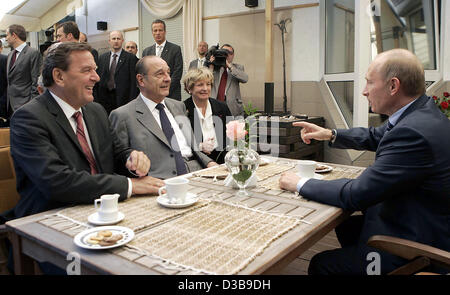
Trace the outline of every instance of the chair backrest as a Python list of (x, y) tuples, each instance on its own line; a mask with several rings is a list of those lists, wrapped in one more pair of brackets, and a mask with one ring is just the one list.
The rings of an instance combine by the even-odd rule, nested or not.
[(9, 146), (10, 146), (10, 128), (0, 128), (0, 147)]
[(10, 146), (0, 147), (0, 213), (1, 213), (14, 207), (18, 202), (20, 197), (16, 190), (16, 176), (13, 162), (10, 151)]

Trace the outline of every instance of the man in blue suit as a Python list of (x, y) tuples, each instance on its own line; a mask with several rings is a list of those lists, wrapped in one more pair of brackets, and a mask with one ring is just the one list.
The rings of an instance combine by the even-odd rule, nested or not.
[(309, 274), (367, 274), (368, 264), (373, 261), (367, 257), (370, 252), (380, 253), (381, 273), (387, 273), (406, 263), (400, 258), (366, 246), (368, 239), (374, 235), (386, 235), (407, 239), (450, 251), (450, 138), (449, 134), (450, 122), (437, 108), (432, 98), (425, 96), (425, 83), (423, 66), (414, 54), (404, 49), (394, 49), (378, 55), (370, 65), (366, 76), (367, 84), (363, 93), (375, 113), (389, 115), (388, 122), (380, 127), (328, 130), (312, 124), (301, 122), (293, 125), (303, 127), (301, 132), (302, 140), (308, 144), (312, 139), (321, 140), (329, 140), (332, 147), (376, 151), (376, 158), (374, 164), (366, 169), (357, 179), (339, 179), (330, 181), (301, 178), (292, 173), (284, 173), (280, 179), (281, 188), (299, 192), (304, 198), (339, 207), (351, 212), (362, 211), (363, 216), (353, 216), (337, 228), (336, 232), (342, 248), (320, 253), (312, 258), (309, 269)]

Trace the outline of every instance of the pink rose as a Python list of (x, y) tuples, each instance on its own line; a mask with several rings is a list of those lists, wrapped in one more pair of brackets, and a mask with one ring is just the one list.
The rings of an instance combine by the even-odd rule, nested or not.
[(236, 121), (232, 121), (226, 124), (226, 134), (228, 138), (232, 140), (236, 140), (243, 139), (247, 133), (245, 129), (245, 122)]

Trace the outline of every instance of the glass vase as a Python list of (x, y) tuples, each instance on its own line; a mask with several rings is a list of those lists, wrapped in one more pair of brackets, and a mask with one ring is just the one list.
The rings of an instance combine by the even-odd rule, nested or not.
[(244, 147), (239, 148), (235, 148), (229, 151), (225, 156), (225, 163), (228, 170), (234, 180), (238, 186), (239, 190), (236, 196), (249, 196), (249, 193), (244, 189), (246, 188), (259, 165), (260, 158), (258, 153), (251, 149)]

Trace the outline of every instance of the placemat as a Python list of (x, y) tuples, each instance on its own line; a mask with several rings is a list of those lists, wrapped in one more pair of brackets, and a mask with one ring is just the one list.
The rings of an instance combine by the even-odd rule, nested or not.
[[(207, 205), (211, 201), (207, 200), (201, 199), (194, 205), (186, 208), (178, 209), (172, 209), (163, 207), (158, 204), (155, 196), (140, 197), (135, 197), (119, 203), (119, 211), (123, 213), (125, 216), (124, 220), (114, 225), (127, 227), (136, 232), (156, 224), (174, 217)], [(83, 205), (64, 209), (56, 213), (57, 216), (62, 217), (74, 223), (74, 226), (84, 225), (89, 227), (88, 216), (96, 212), (94, 205)]]
[(159, 258), (178, 267), (211, 274), (236, 274), (250, 263), (259, 255), (274, 241), (298, 225), (300, 220), (290, 217), (274, 214), (220, 201), (213, 200), (209, 205), (187, 213), (180, 217), (143, 232), (126, 246), (132, 248), (140, 254)]

